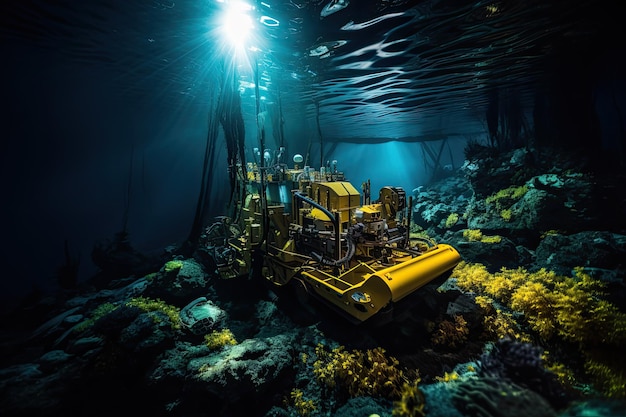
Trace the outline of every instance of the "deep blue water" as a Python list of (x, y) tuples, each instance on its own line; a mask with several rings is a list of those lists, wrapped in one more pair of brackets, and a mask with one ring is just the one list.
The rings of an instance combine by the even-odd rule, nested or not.
[[(622, 6), (580, 1), (373, 1), (355, 0), (330, 15), (320, 15), (329, 1), (301, 0), (256, 2), (249, 14), (255, 26), (247, 47), (256, 46), (259, 51), (238, 57), (220, 36), (220, 17), (226, 5), (215, 1), (81, 1), (9, 0), (2, 3), (1, 51), (3, 59), (2, 150), (1, 154), (3, 253), (2, 294), (8, 297), (23, 294), (33, 287), (55, 288), (55, 268), (63, 261), (63, 241), (81, 258), (80, 278), (86, 278), (96, 270), (89, 258), (93, 243), (120, 231), (127, 206), (132, 241), (140, 250), (155, 251), (185, 238), (190, 226), (199, 189), (210, 99), (223, 74), (238, 77), (248, 154), (258, 145), (256, 108), (266, 116), (267, 147), (275, 151), (283, 140), (289, 155), (310, 151), (312, 161), (334, 159), (356, 185), (371, 178), (374, 190), (384, 185), (400, 185), (409, 191), (430, 181), (426, 146), (436, 153), (446, 139), (441, 164), (460, 166), (466, 141), (488, 141), (488, 110), (494, 106), (503, 114), (514, 114), (532, 133), (547, 141), (571, 144), (623, 157), (626, 110)], [(212, 194), (216, 215), (228, 199), (224, 188), (227, 166), (224, 143), (218, 143)], [(284, 136), (270, 121), (280, 113), (284, 121)], [(259, 96), (253, 86), (258, 76)]]

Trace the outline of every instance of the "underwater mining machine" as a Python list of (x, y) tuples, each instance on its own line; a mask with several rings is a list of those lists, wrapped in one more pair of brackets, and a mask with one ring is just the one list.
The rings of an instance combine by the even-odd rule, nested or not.
[[(411, 202), (402, 188), (386, 186), (382, 188), (376, 201), (370, 202), (369, 180), (362, 185), (363, 195), (337, 170), (335, 166), (328, 165), (318, 170), (305, 166), (300, 169), (296, 163), (292, 170), (285, 164), (264, 168), (250, 163), (238, 173), (245, 184), (237, 218), (222, 217), (207, 229), (208, 251), (221, 278), (230, 279), (244, 275), (260, 275), (273, 287), (295, 286), (295, 292), (289, 292), (302, 301), (314, 296), (354, 323), (361, 323), (375, 316), (393, 317), (393, 310), (403, 303), (410, 303), (411, 296), (426, 285), (441, 285), (460, 261), (460, 254), (451, 246), (410, 235)], [(296, 154), (294, 161), (302, 162), (302, 157)]]

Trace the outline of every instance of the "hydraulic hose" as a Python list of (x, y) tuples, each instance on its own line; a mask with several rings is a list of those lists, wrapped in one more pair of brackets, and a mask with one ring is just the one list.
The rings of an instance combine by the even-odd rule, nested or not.
[(317, 208), (327, 215), (331, 221), (333, 225), (336, 241), (337, 252), (336, 255), (337, 261), (340, 253), (340, 244), (339, 225), (339, 221), (338, 216), (336, 216), (323, 206), (308, 197), (304, 195), (300, 192), (294, 192), (294, 197), (295, 197)]

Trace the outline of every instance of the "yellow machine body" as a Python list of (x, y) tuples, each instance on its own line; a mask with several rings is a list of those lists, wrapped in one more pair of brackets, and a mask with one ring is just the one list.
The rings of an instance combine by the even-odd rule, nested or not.
[[(217, 270), (225, 278), (247, 274), (253, 269), (253, 253), (259, 250), (263, 257), (261, 275), (273, 285), (280, 287), (288, 285), (294, 278), (312, 296), (325, 302), (351, 321), (356, 323), (366, 321), (385, 308), (389, 308), (438, 278), (445, 277), (461, 260), (459, 253), (450, 245), (424, 241), (416, 242), (409, 238), (410, 216), (410, 201), (407, 208), (405, 192), (399, 187), (385, 187), (380, 190), (379, 199), (375, 203), (362, 204), (362, 197), (352, 184), (344, 180), (341, 172), (330, 175), (308, 170), (285, 170), (272, 176), (270, 182), (257, 172), (247, 173), (249, 191), (240, 220), (241, 235), (230, 237), (228, 250), (235, 254), (231, 262)], [(255, 188), (267, 190), (265, 195), (255, 192)], [(267, 180), (265, 188), (257, 186)]]
[(333, 275), (318, 269), (304, 269), (300, 272), (305, 278), (315, 293), (360, 321), (364, 321), (377, 313), (391, 302), (397, 302), (454, 268), (460, 262), (460, 254), (452, 247), (445, 244), (439, 244), (424, 254), (386, 268), (376, 270), (363, 262), (340, 275)]
[(344, 181), (339, 181), (335, 182), (323, 182), (311, 184), (311, 196), (323, 207), (332, 212), (337, 212), (340, 217), (340, 222), (345, 223), (350, 221), (352, 211), (360, 206), (360, 194), (351, 183)]

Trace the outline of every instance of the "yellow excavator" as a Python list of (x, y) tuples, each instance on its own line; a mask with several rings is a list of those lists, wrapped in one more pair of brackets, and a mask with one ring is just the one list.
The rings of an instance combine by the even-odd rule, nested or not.
[(456, 249), (446, 244), (437, 244), (428, 238), (419, 238), (410, 234), (411, 214), (411, 200), (402, 188), (387, 186), (381, 189), (377, 200), (371, 202), (368, 181), (362, 185), (363, 196), (336, 168), (329, 165), (316, 170), (308, 166), (298, 167), (303, 157), (295, 155), (293, 169), (284, 164), (265, 168), (249, 162), (240, 173), (246, 189), (237, 218), (222, 217), (206, 231), (207, 250), (211, 255), (221, 278), (228, 279), (251, 274), (255, 268), (272, 286), (281, 287), (295, 284), (297, 297), (315, 297), (331, 307), (353, 323), (361, 323), (384, 311), (388, 312), (425, 285), (439, 285), (444, 282), (461, 259)]

